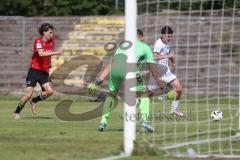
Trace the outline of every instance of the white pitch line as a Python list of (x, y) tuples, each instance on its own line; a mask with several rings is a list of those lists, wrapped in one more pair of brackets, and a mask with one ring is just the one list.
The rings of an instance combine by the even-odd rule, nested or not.
[[(207, 140), (195, 141), (188, 142), (176, 144), (175, 145), (171, 145), (163, 147), (160, 147), (160, 149), (169, 149), (181, 147), (191, 145), (198, 144), (202, 144), (214, 142), (219, 141), (224, 141), (229, 140), (229, 137), (225, 138), (216, 138), (209, 140), (208, 138)], [(232, 135), (231, 140), (234, 139), (239, 139), (240, 141), (240, 138), (239, 137), (235, 137), (233, 136)]]

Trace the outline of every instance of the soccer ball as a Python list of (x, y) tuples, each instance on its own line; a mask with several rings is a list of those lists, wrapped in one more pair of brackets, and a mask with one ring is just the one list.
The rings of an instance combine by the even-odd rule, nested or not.
[(171, 90), (167, 92), (166, 96), (168, 100), (172, 101), (176, 99), (176, 92), (173, 90)]
[(215, 121), (218, 121), (222, 119), (223, 117), (223, 112), (219, 110), (215, 110), (211, 112), (211, 119)]

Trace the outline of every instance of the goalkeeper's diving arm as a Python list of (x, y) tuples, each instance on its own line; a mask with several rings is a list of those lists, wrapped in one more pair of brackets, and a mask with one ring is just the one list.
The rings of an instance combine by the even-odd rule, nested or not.
[(147, 63), (147, 66), (152, 74), (155, 80), (159, 86), (160, 89), (163, 89), (164, 87), (164, 83), (161, 78), (161, 76), (158, 70), (157, 69), (156, 64), (152, 63)]
[(102, 81), (104, 81), (104, 79), (108, 76), (110, 69), (110, 65), (109, 65), (105, 67), (102, 73), (99, 77), (98, 79)]
[(101, 75), (99, 76), (101, 77), (96, 78), (96, 79), (95, 83), (91, 83), (87, 86), (88, 90), (89, 93), (92, 94), (97, 91), (97, 90), (101, 85), (106, 77), (108, 76), (109, 72), (110, 65), (106, 66), (108, 67), (105, 67)]

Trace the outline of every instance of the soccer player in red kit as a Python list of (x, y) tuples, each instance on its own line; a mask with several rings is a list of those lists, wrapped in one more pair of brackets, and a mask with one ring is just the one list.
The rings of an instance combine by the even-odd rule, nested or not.
[[(26, 78), (26, 90), (24, 95), (21, 99), (15, 111), (14, 110), (13, 118), (15, 119), (19, 119), (20, 117), (20, 113), (29, 99), (32, 106), (32, 111), (34, 115), (36, 112), (36, 103), (47, 98), (53, 94), (54, 92), (53, 86), (51, 81), (49, 77), (49, 69), (51, 65), (51, 56), (55, 55), (59, 55), (63, 53), (65, 49), (61, 48), (60, 48), (55, 51), (53, 51), (54, 46), (55, 42), (54, 34), (52, 25), (48, 23), (42, 23), (39, 29), (39, 33), (42, 37), (35, 38), (34, 43), (33, 55), (29, 65), (31, 65)], [(34, 87), (35, 87), (37, 83), (39, 83), (42, 89), (42, 93), (39, 95), (31, 99), (33, 93)]]

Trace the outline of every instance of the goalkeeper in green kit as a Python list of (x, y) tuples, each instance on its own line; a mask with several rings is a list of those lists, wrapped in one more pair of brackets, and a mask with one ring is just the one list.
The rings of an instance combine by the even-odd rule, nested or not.
[[(136, 67), (136, 94), (138, 98), (138, 105), (141, 117), (141, 127), (145, 129), (150, 132), (154, 132), (154, 128), (148, 123), (149, 114), (150, 98), (149, 99), (150, 92), (145, 86), (140, 72), (144, 63), (146, 63), (148, 68), (149, 69), (160, 88), (162, 90), (164, 85), (156, 68), (155, 62), (153, 58), (153, 54), (150, 48), (147, 44), (143, 42), (144, 36), (143, 38), (143, 33), (141, 30), (137, 30), (137, 40), (135, 46), (135, 54), (137, 62)], [(109, 76), (108, 86), (109, 94), (106, 98), (103, 105), (103, 113), (100, 124), (97, 131), (104, 131), (108, 122), (109, 116), (111, 111), (116, 107), (117, 103), (117, 96), (118, 90), (120, 86), (125, 79), (127, 73), (126, 69), (127, 61), (126, 50), (124, 50), (120, 47), (118, 47), (112, 59), (111, 64), (104, 69), (101, 75), (97, 79), (95, 83), (90, 83), (88, 86), (88, 92), (93, 93), (99, 88), (105, 78)]]

